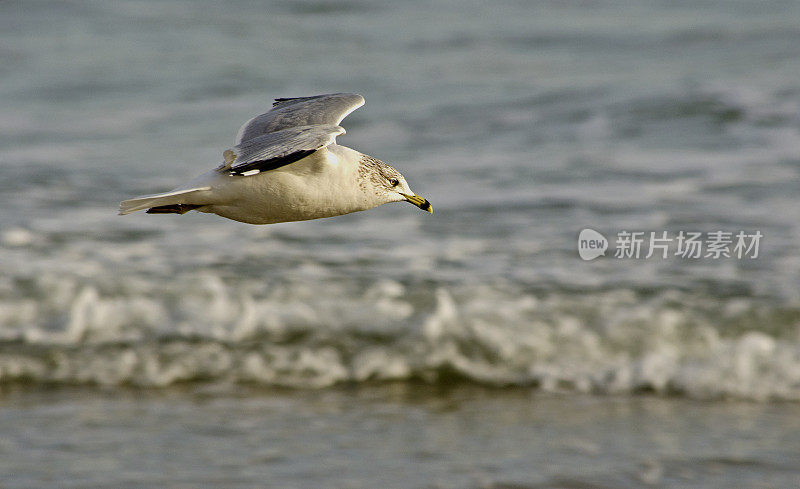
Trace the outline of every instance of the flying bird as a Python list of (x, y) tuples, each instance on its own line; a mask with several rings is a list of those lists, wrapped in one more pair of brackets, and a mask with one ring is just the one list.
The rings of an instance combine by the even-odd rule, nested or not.
[(224, 151), (222, 163), (216, 168), (169, 192), (141, 196), (121, 202), (119, 211), (122, 215), (145, 209), (151, 214), (182, 214), (195, 210), (250, 224), (265, 224), (306, 220), (336, 216), (369, 209), (390, 202), (407, 201), (427, 212), (433, 212), (431, 204), (411, 190), (405, 178), (394, 168), (378, 159), (336, 143), (336, 137), (346, 133), (339, 125), (344, 118), (366, 102), (361, 95), (349, 93), (336, 93), (304, 97), (275, 99), (272, 109), (248, 121), (240, 128), (233, 147)]

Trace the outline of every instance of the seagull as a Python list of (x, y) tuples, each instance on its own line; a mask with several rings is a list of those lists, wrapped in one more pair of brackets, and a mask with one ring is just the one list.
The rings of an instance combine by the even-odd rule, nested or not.
[(233, 147), (223, 152), (223, 163), (214, 169), (169, 192), (141, 196), (120, 202), (119, 215), (146, 209), (148, 214), (182, 214), (194, 210), (250, 224), (267, 224), (308, 220), (335, 216), (370, 209), (389, 202), (406, 201), (432, 214), (432, 207), (428, 200), (414, 193), (400, 172), (378, 159), (336, 143), (336, 137), (346, 133), (339, 125), (344, 118), (366, 102), (361, 95), (350, 93), (333, 93), (306, 97), (276, 98), (270, 111), (250, 119), (239, 130)]

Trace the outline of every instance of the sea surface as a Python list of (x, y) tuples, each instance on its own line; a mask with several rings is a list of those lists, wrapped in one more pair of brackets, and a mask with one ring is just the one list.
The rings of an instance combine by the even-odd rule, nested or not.
[[(8, 0), (0, 9), (0, 487), (276, 487), (541, 488), (694, 487), (800, 488), (800, 3), (792, 0), (598, 1), (64, 1)], [(338, 142), (384, 160), (402, 171), (413, 189), (433, 202), (434, 216), (402, 203), (319, 221), (254, 227), (195, 212), (180, 216), (116, 215), (120, 199), (168, 190), (218, 164), (241, 123), (269, 108), (273, 98), (341, 91), (361, 93), (367, 104), (348, 117)], [(608, 238), (608, 251), (593, 260), (580, 259), (578, 235), (589, 228)], [(700, 255), (687, 256), (678, 237), (700, 232)], [(624, 252), (626, 233), (642, 233), (641, 253)]]

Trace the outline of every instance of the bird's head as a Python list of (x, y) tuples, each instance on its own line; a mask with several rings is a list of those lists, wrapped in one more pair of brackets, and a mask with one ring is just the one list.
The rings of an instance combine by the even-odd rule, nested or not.
[(363, 181), (368, 181), (373, 188), (377, 196), (380, 201), (379, 205), (384, 203), (405, 201), (410, 203), (425, 211), (433, 213), (432, 206), (428, 200), (414, 193), (401, 173), (389, 165), (374, 158), (368, 157), (361, 160), (361, 166), (359, 170)]

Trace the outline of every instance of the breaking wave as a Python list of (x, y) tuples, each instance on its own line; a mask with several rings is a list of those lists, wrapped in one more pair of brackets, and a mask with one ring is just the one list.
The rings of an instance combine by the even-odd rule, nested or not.
[(300, 283), (268, 284), (245, 280), (230, 282), (206, 272), (157, 289), (134, 282), (123, 288), (105, 290), (65, 276), (44, 276), (25, 283), (28, 297), (0, 301), (0, 383), (127, 385), (161, 387), (186, 382), (232, 382), (316, 389), (337, 384), (406, 381), (433, 383), (467, 382), (496, 386), (525, 386), (561, 392), (626, 393), (648, 392), (703, 398), (729, 397), (758, 400), (800, 400), (800, 310), (768, 304), (749, 298), (708, 298), (671, 289), (646, 292), (623, 288), (604, 290), (537, 292), (507, 282), (467, 285), (417, 285), (381, 280), (360, 286), (330, 280), (312, 285)]

